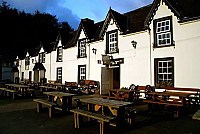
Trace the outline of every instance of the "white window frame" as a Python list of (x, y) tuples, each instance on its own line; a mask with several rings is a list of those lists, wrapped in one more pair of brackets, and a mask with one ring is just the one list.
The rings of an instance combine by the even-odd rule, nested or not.
[(25, 60), (25, 70), (29, 70), (30, 61), (30, 57), (26, 57)]
[(45, 55), (46, 57), (45, 52), (41, 53), (39, 53), (39, 63), (45, 63)]
[(58, 47), (57, 50), (57, 62), (62, 62), (62, 59), (63, 51), (62, 47)]
[(116, 31), (114, 32), (109, 33), (108, 37), (109, 37), (108, 41), (109, 49), (109, 53), (117, 52), (118, 47), (117, 49), (118, 45), (117, 47), (117, 32)]
[[(158, 74), (157, 78), (158, 76), (158, 82), (164, 81), (171, 82), (173, 81), (173, 72), (172, 68), (173, 70), (172, 64), (173, 60), (158, 60), (157, 67), (158, 65), (158, 69), (157, 72), (158, 70), (157, 76)], [(168, 64), (171, 63), (171, 65)], [(166, 64), (166, 66), (163, 65)], [(159, 77), (162, 76), (162, 78)], [(171, 75), (171, 79), (170, 77)]]
[(86, 78), (86, 67), (85, 66), (81, 66), (80, 69), (80, 80), (85, 80)]
[(58, 67), (57, 70), (57, 80), (62, 80), (62, 67)]
[(79, 57), (86, 57), (86, 40), (80, 40), (79, 44), (80, 42), (79, 47)]
[(164, 46), (171, 45), (171, 27), (170, 23), (171, 25), (171, 20), (169, 19), (165, 19), (167, 20), (159, 21), (156, 23), (156, 33), (157, 37), (156, 35), (157, 41), (157, 46)]

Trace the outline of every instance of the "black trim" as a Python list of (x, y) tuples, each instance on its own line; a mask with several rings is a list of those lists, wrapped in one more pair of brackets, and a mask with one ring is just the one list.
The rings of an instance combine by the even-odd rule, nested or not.
[[(57, 61), (55, 62), (62, 62), (63, 60), (63, 50), (62, 46), (58, 47), (57, 46)], [(59, 60), (58, 55), (59, 55), (59, 51), (58, 51), (61, 47), (62, 48), (62, 52), (61, 55), (62, 53), (61, 60)]]
[[(45, 63), (44, 57), (46, 59), (45, 55), (46, 57), (45, 52), (41, 52), (43, 53), (39, 53), (38, 59), (39, 63)], [(40, 59), (41, 55), (42, 57), (42, 62)]]
[[(84, 38), (79, 40), (78, 41), (78, 53), (77, 58), (86, 58), (87, 56), (86, 49), (86, 45), (87, 41), (86, 43), (86, 38)], [(85, 56), (81, 57), (80, 54), (80, 43), (81, 41), (85, 41)]]
[[(115, 30), (111, 30), (113, 31), (106, 32), (106, 52), (105, 50), (106, 54), (110, 54), (119, 53), (118, 40), (118, 30), (117, 29)], [(117, 44), (117, 48), (118, 50), (114, 52), (109, 52), (109, 34), (114, 33), (116, 32), (116, 38), (117, 42), (116, 40)]]
[(86, 73), (87, 69), (86, 71), (86, 65), (78, 65), (78, 80), (77, 78), (79, 84), (80, 78), (80, 69), (81, 67), (85, 67), (85, 79), (86, 77)]
[[(60, 80), (62, 84), (62, 67), (58, 67), (57, 70), (56, 74), (57, 72), (56, 76), (56, 80), (59, 81)], [(58, 79), (58, 70), (61, 69), (61, 79)]]
[[(173, 43), (173, 23), (172, 16), (166, 16), (168, 17), (158, 18), (160, 19), (155, 19), (153, 22), (153, 28), (154, 40), (153, 47), (156, 48), (160, 48), (174, 46), (176, 45)], [(157, 26), (157, 22), (164, 21), (166, 20), (170, 20), (170, 27), (171, 39), (170, 37), (171, 41), (171, 44), (169, 45), (158, 46), (157, 41), (157, 32), (156, 34)]]
[(154, 61), (154, 85), (155, 87), (158, 82), (158, 61), (161, 61), (172, 60), (172, 86), (174, 86), (174, 57), (168, 57), (164, 58), (155, 58)]

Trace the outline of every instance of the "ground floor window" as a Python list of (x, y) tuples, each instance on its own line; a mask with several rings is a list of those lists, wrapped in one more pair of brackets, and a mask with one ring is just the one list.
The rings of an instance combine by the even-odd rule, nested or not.
[(168, 58), (159, 58), (155, 59), (155, 86), (157, 87), (161, 87), (170, 86), (170, 87), (174, 85), (174, 58), (172, 57)]
[(57, 81), (62, 82), (62, 67), (58, 67), (57, 70)]
[(79, 65), (78, 68), (78, 81), (83, 80), (87, 79), (86, 78), (86, 65)]

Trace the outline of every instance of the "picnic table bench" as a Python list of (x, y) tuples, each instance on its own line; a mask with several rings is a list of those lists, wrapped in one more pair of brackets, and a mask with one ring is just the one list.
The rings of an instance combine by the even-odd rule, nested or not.
[(79, 91), (81, 91), (83, 93), (87, 94), (91, 93), (95, 93), (98, 89), (99, 85), (98, 81), (90, 80), (80, 80), (78, 86)]
[[(88, 112), (81, 111), (83, 115), (89, 118), (93, 118), (99, 120), (100, 122), (102, 121), (106, 122), (105, 119), (110, 119), (110, 116), (112, 120), (107, 120), (108, 123), (109, 121), (109, 125), (117, 127), (121, 127), (124, 125), (125, 117), (126, 117), (125, 114), (126, 112), (125, 107), (131, 106), (134, 103), (132, 102), (128, 102), (115, 100), (105, 99), (98, 97), (90, 97), (92, 98), (87, 98), (77, 99), (77, 108), (83, 110), (82, 103), (87, 104), (87, 108)], [(99, 125), (102, 125), (100, 128), (100, 132), (101, 134), (103, 133), (103, 125), (102, 124)], [(77, 118), (75, 113), (75, 125), (77, 121), (76, 117)], [(100, 114), (99, 116), (97, 113), (97, 112)], [(76, 111), (71, 111), (74, 112), (76, 113)], [(115, 121), (112, 121), (113, 120)]]
[[(176, 106), (177, 110), (176, 109), (177, 118), (179, 115), (179, 111), (178, 109), (182, 108), (180, 107), (185, 107), (190, 105), (192, 99), (194, 99), (193, 104), (199, 104), (199, 89), (187, 88), (179, 88), (169, 87), (165, 87), (165, 90), (162, 92), (151, 92), (147, 94), (153, 96), (143, 101), (149, 104), (158, 104), (172, 106)], [(149, 105), (149, 108), (151, 108), (151, 105)]]
[(92, 112), (80, 109), (71, 109), (73, 110), (69, 110), (74, 113), (74, 122), (75, 128), (79, 128), (80, 124), (79, 123), (79, 115), (85, 116), (90, 118), (97, 119), (100, 123), (100, 134), (103, 134), (104, 130), (104, 122), (110, 123), (109, 122), (115, 119), (116, 118), (112, 116), (108, 116)]
[(130, 101), (133, 100), (133, 91), (132, 90), (118, 89), (106, 89), (107, 92), (108, 90), (108, 94), (99, 95), (101, 96), (99, 97), (106, 98), (107, 98), (119, 100), (125, 100), (125, 99)]
[(194, 88), (188, 88), (174, 87), (165, 87), (165, 92), (175, 92), (181, 94), (185, 94), (189, 96), (185, 99), (187, 99), (186, 101), (188, 105), (193, 104), (200, 104), (200, 89)]
[(40, 112), (41, 107), (42, 109), (42, 104), (47, 105), (49, 108), (49, 116), (51, 119), (53, 111), (56, 110), (60, 110), (62, 112), (69, 112), (72, 106), (72, 97), (75, 95), (73, 94), (61, 92), (44, 92), (48, 97), (48, 99), (34, 99), (33, 101), (37, 103), (37, 112)]
[(37, 112), (39, 113), (40, 112), (42, 108), (42, 104), (48, 106), (49, 108), (49, 117), (51, 118), (52, 117), (52, 113), (55, 107), (56, 105), (57, 107), (57, 104), (49, 101), (46, 99), (33, 99), (33, 101), (37, 103)]
[(2, 95), (7, 96), (12, 96), (13, 100), (15, 99), (18, 93), (18, 91), (11, 89), (4, 88), (0, 88), (1, 92)]

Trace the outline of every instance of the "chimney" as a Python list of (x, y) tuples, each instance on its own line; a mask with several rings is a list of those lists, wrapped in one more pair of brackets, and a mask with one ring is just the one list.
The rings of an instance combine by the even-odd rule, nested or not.
[(92, 19), (84, 18), (86, 19), (81, 19), (81, 21), (86, 23), (93, 24), (94, 24), (94, 20), (90, 20)]

